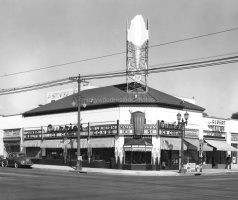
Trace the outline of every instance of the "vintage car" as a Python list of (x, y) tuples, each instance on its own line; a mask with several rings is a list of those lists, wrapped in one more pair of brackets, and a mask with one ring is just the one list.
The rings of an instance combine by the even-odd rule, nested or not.
[(33, 162), (27, 157), (25, 153), (15, 152), (13, 152), (8, 155), (8, 156), (4, 161), (3, 159), (2, 166), (12, 166), (16, 168), (21, 167), (31, 167), (33, 164)]
[(6, 162), (6, 158), (4, 156), (0, 156), (0, 165), (3, 167), (5, 167)]

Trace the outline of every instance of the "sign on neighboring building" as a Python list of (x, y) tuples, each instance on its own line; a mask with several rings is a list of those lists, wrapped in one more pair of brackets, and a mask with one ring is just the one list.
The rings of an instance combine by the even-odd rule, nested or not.
[(4, 138), (19, 137), (20, 137), (20, 129), (11, 129), (7, 130), (4, 130)]
[(210, 138), (225, 139), (226, 137), (226, 133), (222, 132), (224, 133), (219, 132), (209, 131), (204, 130), (203, 132), (204, 138)]

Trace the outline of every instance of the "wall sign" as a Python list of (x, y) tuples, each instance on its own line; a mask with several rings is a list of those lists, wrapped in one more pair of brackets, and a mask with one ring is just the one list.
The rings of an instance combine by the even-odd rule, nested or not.
[(181, 137), (182, 133), (182, 126), (179, 124), (173, 123), (169, 123), (165, 122), (162, 120), (163, 121), (159, 121), (159, 135), (166, 136), (176, 136)]
[(104, 125), (94, 126), (90, 126), (90, 135), (100, 135), (98, 136), (107, 135), (117, 135), (117, 124), (113, 124), (109, 125)]
[(20, 137), (20, 129), (11, 129), (7, 130), (4, 130), (4, 138), (19, 137)]
[(133, 124), (120, 124), (119, 127), (119, 134), (122, 135), (133, 135)]
[(226, 121), (224, 120), (216, 119), (212, 119), (212, 120), (208, 122), (208, 128), (210, 131), (217, 132), (225, 132), (225, 125)]
[(237, 141), (238, 143), (238, 133), (231, 133), (231, 141)]
[(197, 129), (185, 129), (185, 137), (189, 137), (198, 138), (199, 136), (199, 130)]
[[(23, 136), (24, 134), (24, 139), (34, 139), (51, 138), (65, 138), (65, 137), (69, 138), (73, 137), (77, 137), (78, 133), (78, 127), (76, 124), (62, 125), (53, 125), (49, 124), (48, 126), (43, 126), (42, 129), (32, 130), (24, 130)], [(88, 128), (83, 128), (81, 125), (80, 128), (80, 135), (83, 136), (88, 136)]]
[[(119, 135), (134, 135), (133, 126), (133, 124), (120, 124), (119, 127)], [(157, 124), (145, 124), (144, 127), (144, 131), (142, 135), (157, 135), (157, 128), (158, 130)]]
[(154, 125), (148, 124), (149, 125), (144, 125), (144, 135), (157, 135), (157, 131), (158, 127), (155, 123)]
[(225, 132), (221, 133), (221, 132), (208, 131), (204, 131), (203, 134), (205, 138), (214, 138), (225, 139), (226, 137), (226, 133)]
[(23, 136), (24, 140), (27, 139), (42, 139), (42, 129), (37, 129), (39, 130), (24, 130)]

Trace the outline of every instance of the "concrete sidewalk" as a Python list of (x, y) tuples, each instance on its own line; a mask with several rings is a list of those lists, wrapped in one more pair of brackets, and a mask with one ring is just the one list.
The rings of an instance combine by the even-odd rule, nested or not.
[[(94, 168), (89, 168), (83, 167), (82, 170), (83, 173), (95, 173), (106, 174), (121, 175), (125, 175), (144, 176), (187, 176), (206, 175), (221, 175), (234, 174), (238, 174), (238, 169), (203, 169), (203, 172), (188, 172), (184, 174), (182, 174), (178, 173), (178, 170), (171, 170), (151, 171), (142, 171), (124, 170), (114, 169)], [(49, 165), (36, 164), (32, 165), (33, 170), (34, 169), (53, 170), (60, 170), (68, 172), (75, 172), (75, 171), (74, 167), (65, 166)]]

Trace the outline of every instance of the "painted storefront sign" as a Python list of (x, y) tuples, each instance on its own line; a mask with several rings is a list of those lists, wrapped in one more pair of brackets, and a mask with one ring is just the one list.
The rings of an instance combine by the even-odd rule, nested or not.
[(238, 143), (238, 133), (231, 133), (231, 141), (237, 141)]
[(204, 131), (203, 134), (205, 138), (210, 138), (225, 139), (226, 137), (226, 133), (225, 132), (221, 133), (221, 132), (208, 131)]
[(197, 129), (185, 129), (185, 137), (187, 137), (198, 138), (199, 136), (199, 130)]
[(95, 135), (93, 136), (99, 135), (97, 136), (110, 135), (117, 135), (117, 124), (113, 124), (109, 125), (104, 125), (94, 126), (90, 126), (90, 135)]
[(42, 129), (38, 129), (36, 130), (24, 130), (23, 136), (24, 140), (27, 139), (25, 140), (30, 139), (42, 139)]
[(164, 136), (176, 136), (180, 137), (182, 133), (182, 126), (179, 124), (173, 123), (169, 123), (162, 120), (163, 121), (159, 121), (159, 135)]
[(11, 129), (7, 130), (4, 130), (4, 138), (19, 137), (20, 137), (20, 129)]

